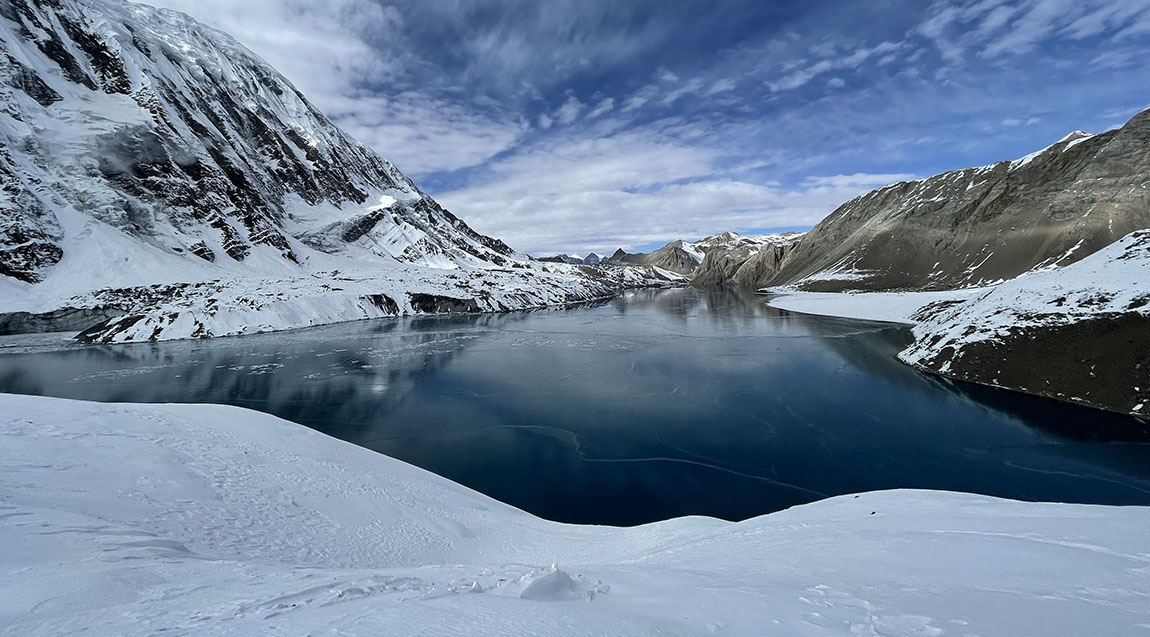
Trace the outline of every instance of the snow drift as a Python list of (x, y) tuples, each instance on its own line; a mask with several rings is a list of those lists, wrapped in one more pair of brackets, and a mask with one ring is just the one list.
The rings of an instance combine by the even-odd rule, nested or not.
[(1137, 635), (1150, 623), (1147, 542), (1150, 508), (1025, 503), (943, 492), (895, 491), (839, 497), (734, 524), (696, 516), (632, 528), (580, 527), (543, 521), (417, 468), (273, 417), (237, 408), (207, 405), (113, 405), (0, 394), (0, 574), (0, 632), (22, 636), (73, 634), (366, 634), (960, 635)]

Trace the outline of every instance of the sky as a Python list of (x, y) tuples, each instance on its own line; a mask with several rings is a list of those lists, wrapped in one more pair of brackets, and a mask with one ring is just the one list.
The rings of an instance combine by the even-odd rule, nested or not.
[(397, 165), (423, 189), (478, 230), (534, 255), (650, 249), (666, 242), (729, 231), (749, 233), (810, 227), (853, 196), (893, 182), (1020, 157), (1079, 129), (1095, 133), (1119, 126), (1150, 102), (1150, 0), (912, 0), (826, 1), (526, 0), (152, 0), (153, 4), (180, 10), (231, 34), (283, 73), (338, 125)]

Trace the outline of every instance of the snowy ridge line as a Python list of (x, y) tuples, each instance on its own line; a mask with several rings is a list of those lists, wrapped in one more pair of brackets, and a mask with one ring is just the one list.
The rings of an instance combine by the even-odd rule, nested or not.
[(265, 414), (225, 406), (108, 404), (0, 394), (0, 471), (0, 614), (5, 632), (31, 637), (81, 633), (128, 635), (191, 634), (471, 634), (750, 635), (878, 634), (896, 636), (955, 634), (1138, 634), (1150, 620), (1145, 541), (1150, 508), (1028, 503), (957, 493), (903, 490), (837, 497), (736, 523), (694, 516), (629, 528), (566, 525), (545, 521), (418, 468)]

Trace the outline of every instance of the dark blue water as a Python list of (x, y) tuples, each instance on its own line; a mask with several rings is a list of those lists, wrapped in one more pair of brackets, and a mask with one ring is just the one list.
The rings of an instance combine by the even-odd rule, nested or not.
[(1150, 439), (1140, 421), (1041, 399), (949, 383), (917, 373), (892, 359), (910, 338), (903, 328), (791, 314), (768, 309), (755, 297), (735, 290), (687, 290), (634, 293), (598, 307), (514, 314), (382, 320), (243, 338), (118, 346), (27, 346), (27, 337), (0, 340), (0, 391), (111, 401), (228, 403), (265, 411), (421, 466), (544, 517), (573, 522), (632, 524), (689, 514), (741, 519), (836, 494), (901, 487), (959, 490), (1032, 500), (1150, 505)]

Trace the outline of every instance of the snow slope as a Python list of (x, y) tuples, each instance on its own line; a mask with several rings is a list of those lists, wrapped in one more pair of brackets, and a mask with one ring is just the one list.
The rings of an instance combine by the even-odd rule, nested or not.
[(628, 529), (561, 525), (536, 518), (422, 470), (267, 415), (231, 407), (204, 405), (112, 405), (0, 394), (0, 620), (0, 635), (294, 634), (337, 635), (419, 634), (784, 635), (1145, 635), (1150, 621), (1150, 508), (1022, 503), (946, 492), (894, 491), (840, 497), (737, 523), (690, 517)]
[(1131, 233), (1110, 246), (1066, 267), (1036, 270), (992, 288), (965, 303), (923, 308), (915, 330), (916, 342), (898, 356), (904, 362), (940, 374), (981, 383), (1006, 386), (1066, 400), (1074, 400), (1136, 415), (1150, 415), (1150, 229)]

